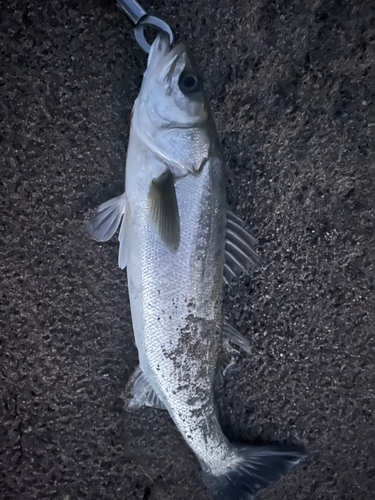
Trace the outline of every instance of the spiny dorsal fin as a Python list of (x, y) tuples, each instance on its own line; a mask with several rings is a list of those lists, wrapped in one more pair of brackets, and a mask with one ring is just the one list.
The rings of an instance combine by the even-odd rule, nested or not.
[(224, 281), (228, 286), (233, 279), (240, 276), (242, 272), (248, 272), (249, 268), (252, 267), (257, 268), (260, 264), (260, 259), (254, 248), (257, 244), (257, 240), (244, 228), (245, 224), (241, 219), (230, 210), (227, 210), (227, 223), (225, 243)]
[(150, 212), (151, 219), (155, 225), (161, 239), (172, 251), (177, 251), (180, 241), (180, 222), (178, 210), (177, 200), (174, 183), (174, 178), (171, 171), (167, 170), (157, 178), (153, 180), (150, 186), (148, 195)]

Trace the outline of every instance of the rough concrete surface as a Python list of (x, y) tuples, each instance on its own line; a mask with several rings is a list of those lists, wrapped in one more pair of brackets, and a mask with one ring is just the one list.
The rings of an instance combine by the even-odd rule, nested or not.
[[(375, 4), (369, 0), (336, 0), (290, 1), (159, 0), (142, 5), (169, 22), (179, 40), (186, 39), (201, 66), (227, 160), (229, 204), (245, 219), (259, 239), (264, 268), (244, 277), (225, 294), (225, 316), (252, 342), (251, 356), (242, 355), (218, 402), (224, 430), (230, 438), (247, 443), (282, 442), (303, 444), (309, 456), (296, 470), (259, 494), (259, 500), (371, 500), (375, 495), (374, 362), (374, 114)], [(1, 191), (0, 500), (80, 499), (207, 500), (209, 495), (201, 480), (200, 466), (165, 412), (149, 409), (130, 413), (125, 406), (127, 382), (137, 363), (125, 276), (117, 267), (117, 242), (99, 245), (87, 237), (82, 226), (97, 204), (122, 193), (130, 111), (139, 88), (146, 58), (133, 40), (131, 26), (113, 0), (12, 1), (2, 2), (0, 28), (1, 58), (1, 180)]]

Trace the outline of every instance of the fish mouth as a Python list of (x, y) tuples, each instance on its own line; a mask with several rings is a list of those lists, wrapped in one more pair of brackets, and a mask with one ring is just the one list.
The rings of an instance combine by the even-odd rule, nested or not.
[(171, 48), (169, 37), (169, 35), (164, 32), (160, 32), (152, 44), (148, 58), (147, 67), (147, 73), (152, 74), (158, 74), (159, 77), (166, 78), (173, 72), (173, 70), (180, 58), (184, 56), (189, 59), (186, 45), (180, 41), (174, 48)]

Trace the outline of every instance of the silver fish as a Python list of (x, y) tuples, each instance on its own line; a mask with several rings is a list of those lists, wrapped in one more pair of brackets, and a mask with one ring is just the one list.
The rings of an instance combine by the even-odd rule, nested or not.
[(167, 409), (174, 422), (201, 464), (205, 482), (215, 500), (239, 500), (251, 498), (259, 488), (276, 479), (302, 458), (303, 453), (294, 447), (255, 447), (232, 444), (224, 435), (219, 424), (214, 398), (214, 380), (224, 352), (231, 352), (230, 343), (249, 351), (249, 342), (232, 327), (223, 323), (222, 309), (223, 281), (229, 281), (258, 260), (253, 248), (255, 240), (246, 232), (240, 219), (227, 210), (224, 163), (209, 105), (200, 76), (185, 45), (181, 44), (172, 49), (166, 36), (160, 34), (152, 45), (140, 93), (134, 104), (126, 166), (126, 188), (124, 194), (101, 205), (92, 220), (87, 223), (87, 229), (96, 240), (105, 241), (112, 237), (119, 226), (119, 267), (126, 267), (135, 340), (139, 354), (139, 367), (134, 375), (130, 407), (137, 408), (144, 405)]

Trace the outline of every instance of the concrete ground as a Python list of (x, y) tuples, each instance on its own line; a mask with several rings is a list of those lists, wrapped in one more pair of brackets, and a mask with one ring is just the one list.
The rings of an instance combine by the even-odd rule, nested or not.
[[(375, 4), (369, 0), (269, 1), (161, 0), (143, 2), (144, 7), (169, 22), (178, 40), (187, 40), (201, 66), (227, 160), (229, 204), (245, 219), (259, 239), (263, 269), (241, 279), (225, 294), (225, 316), (251, 341), (252, 355), (242, 356), (235, 372), (228, 377), (219, 405), (224, 430), (231, 439), (256, 444), (272, 441), (303, 444), (309, 456), (296, 470), (258, 495), (259, 500), (371, 500), (375, 492), (374, 359), (374, 121)], [(97, 204), (122, 193), (130, 111), (140, 86), (146, 58), (132, 38), (131, 26), (113, 0), (62, 1), (12, 0), (2, 3), (0, 27), (1, 61), (1, 208), (0, 493), (1, 500), (130, 500), (208, 500), (199, 465), (165, 412), (149, 409), (130, 413), (125, 406), (126, 384), (137, 363), (125, 276), (117, 267), (117, 242), (100, 245), (88, 239), (82, 224)]]

